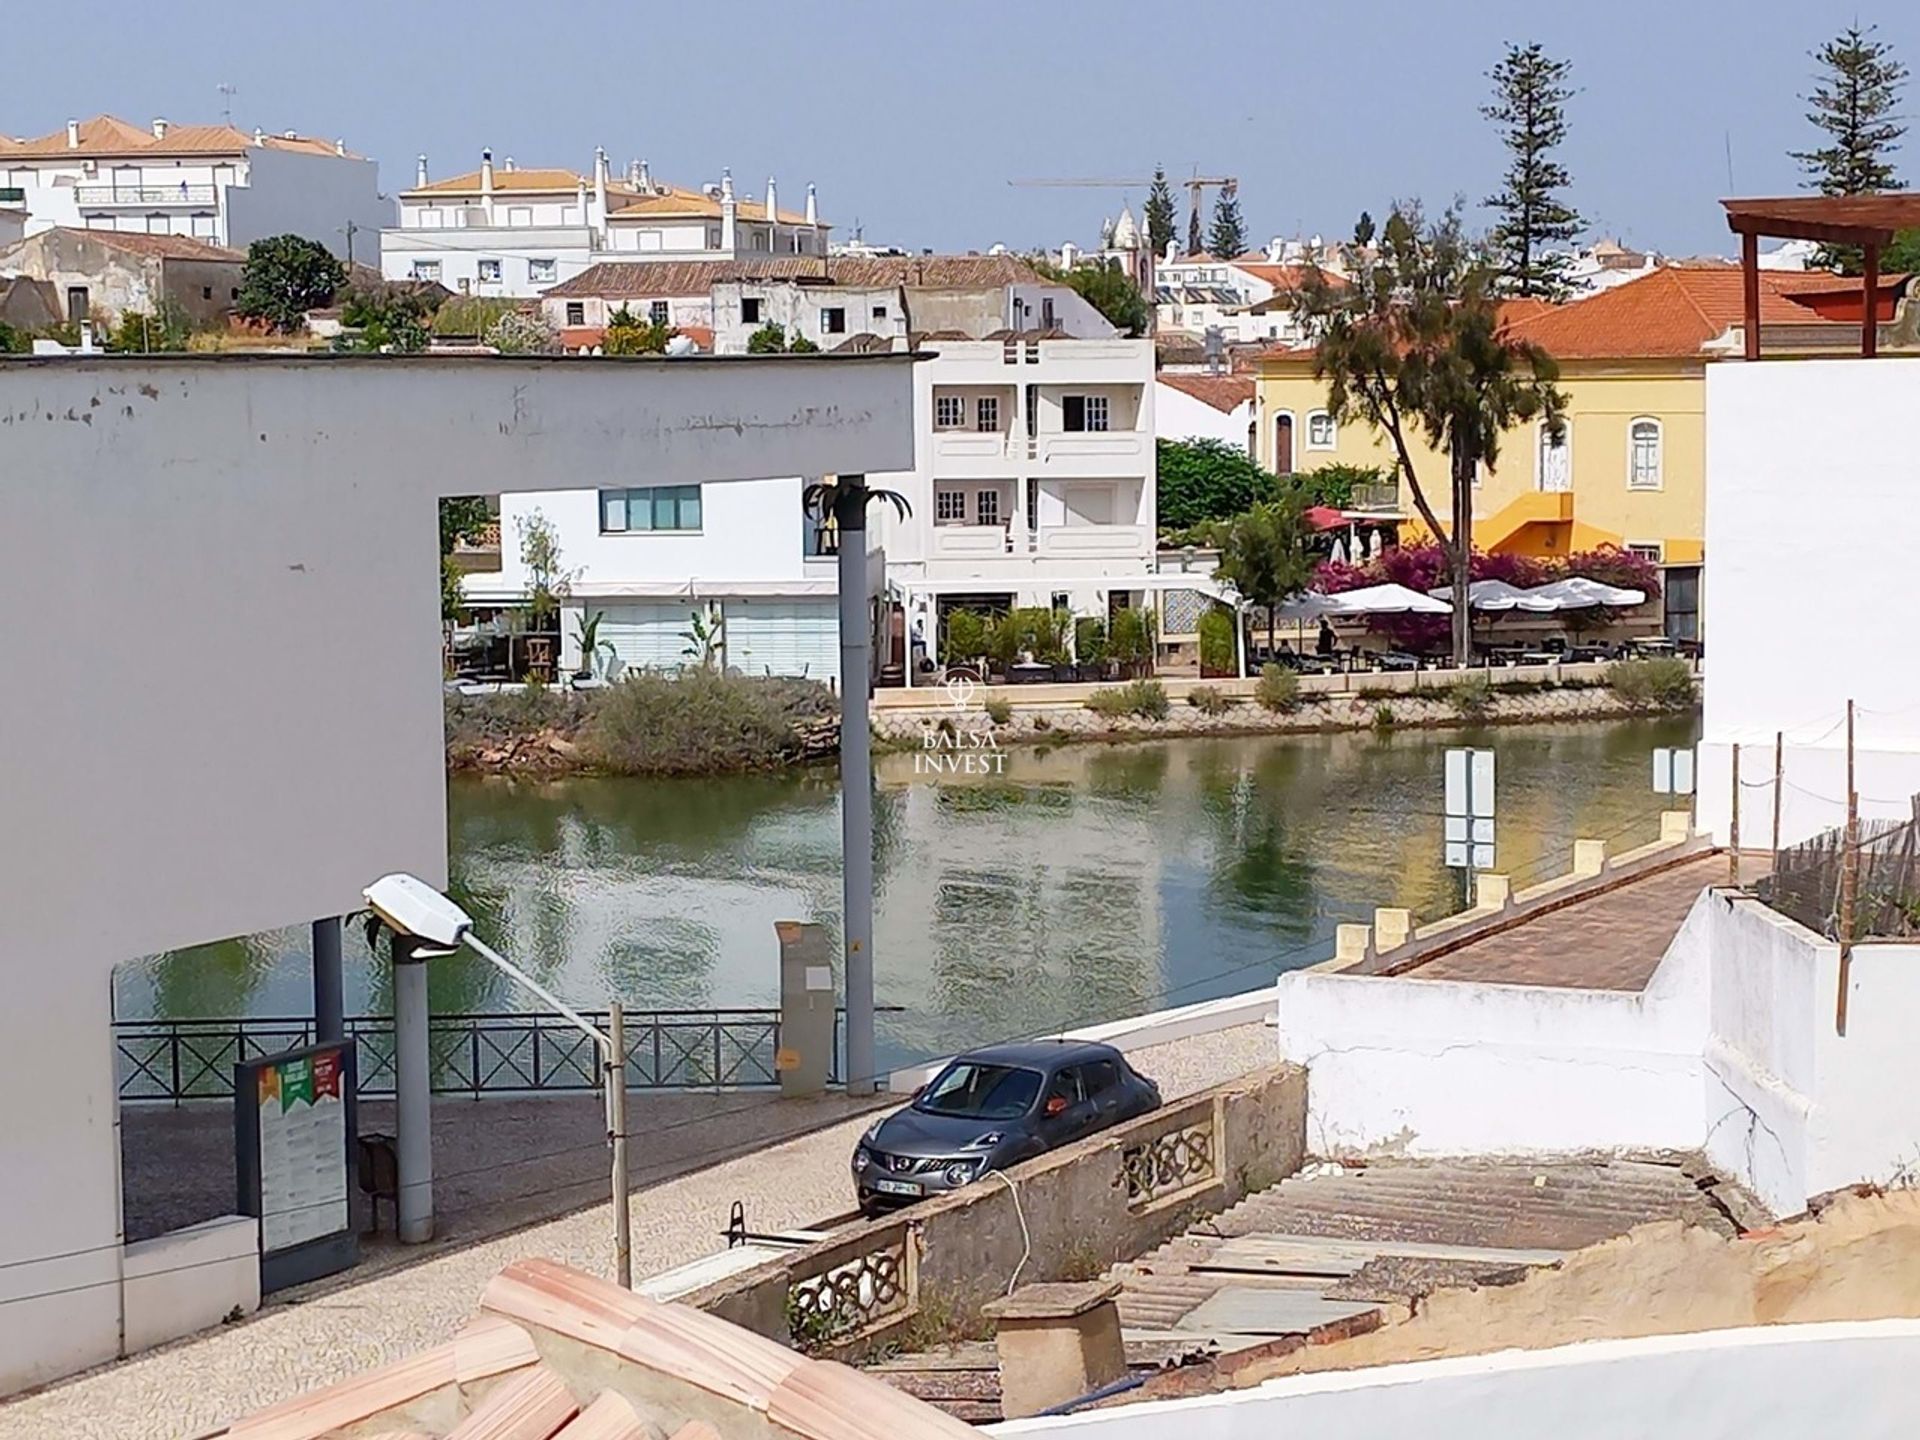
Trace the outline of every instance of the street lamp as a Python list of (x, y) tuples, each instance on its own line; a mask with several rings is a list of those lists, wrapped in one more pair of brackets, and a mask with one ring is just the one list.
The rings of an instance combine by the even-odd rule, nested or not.
[(429, 1011), (425, 962), (466, 947), (538, 997), (591, 1040), (602, 1060), (611, 1166), (617, 1276), (622, 1287), (632, 1286), (626, 1112), (626, 1058), (622, 1002), (611, 1001), (608, 1029), (604, 1032), (474, 935), (472, 918), (448, 897), (411, 874), (397, 873), (382, 877), (362, 892), (370, 910), (392, 934), (398, 1171), (397, 1228), (402, 1243), (419, 1243), (431, 1238), (433, 1226), (430, 1103)]

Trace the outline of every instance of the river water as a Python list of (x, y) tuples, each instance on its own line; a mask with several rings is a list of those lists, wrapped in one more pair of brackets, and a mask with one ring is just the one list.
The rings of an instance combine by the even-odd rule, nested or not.
[[(1685, 718), (1492, 729), (1181, 740), (1007, 751), (1003, 776), (921, 776), (911, 754), (877, 761), (875, 950), (880, 1003), (904, 1008), (880, 1018), (881, 1061), (892, 1065), (978, 1043), (1230, 994), (1331, 954), (1334, 926), (1396, 904), (1427, 920), (1457, 907), (1458, 878), (1442, 864), (1442, 751), (1451, 744), (1492, 747), (1498, 762), (1497, 865), (1522, 885), (1567, 868), (1576, 837), (1605, 836), (1616, 850), (1654, 838), (1670, 799), (1652, 793), (1650, 755), (1655, 746), (1692, 744), (1698, 722)], [(840, 903), (837, 773), (818, 769), (798, 773), (695, 780), (582, 779), (540, 785), (459, 777), (449, 784), (452, 889), (495, 945), (573, 1003), (598, 1006), (617, 993), (634, 1009), (772, 1006), (778, 1000), (776, 920), (818, 920), (836, 931)], [(310, 1009), (305, 928), (199, 947), (122, 966), (116, 977), (116, 1011), (125, 1018), (304, 1014)], [(479, 962), (455, 956), (430, 972), (435, 1010), (515, 1009), (522, 1003)], [(347, 1006), (356, 1013), (387, 1013), (386, 972), (349, 936)]]

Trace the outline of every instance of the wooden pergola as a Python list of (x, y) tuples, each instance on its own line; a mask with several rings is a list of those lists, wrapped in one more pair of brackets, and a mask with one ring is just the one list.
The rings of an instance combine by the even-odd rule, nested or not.
[(1880, 253), (1898, 231), (1920, 227), (1920, 194), (1878, 194), (1858, 196), (1799, 196), (1779, 198), (1723, 200), (1730, 229), (1742, 237), (1745, 359), (1760, 359), (1760, 297), (1758, 243), (1762, 236), (1860, 247), (1864, 256), (1861, 355), (1872, 358), (1877, 352), (1879, 269)]

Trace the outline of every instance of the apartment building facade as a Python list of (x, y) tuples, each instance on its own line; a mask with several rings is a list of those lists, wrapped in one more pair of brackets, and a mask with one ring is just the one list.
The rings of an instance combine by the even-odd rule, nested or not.
[(26, 213), (25, 235), (60, 227), (191, 237), (216, 246), (244, 249), (252, 241), (284, 233), (301, 234), (347, 259), (357, 243), (359, 259), (370, 257), (378, 231), (392, 222), (392, 203), (379, 194), (376, 162), (348, 151), (344, 143), (286, 132), (242, 131), (228, 124), (175, 124), (157, 118), (144, 128), (104, 114), (42, 136), (16, 139), (0, 136), (0, 190), (19, 191)]
[[(1154, 413), (1152, 341), (1125, 337), (1067, 286), (1048, 281), (1017, 257), (989, 255), (758, 260), (651, 266), (604, 264), (553, 289), (542, 302), (552, 322), (590, 348), (594, 329), (616, 308), (701, 329), (715, 354), (744, 354), (753, 334), (773, 325), (818, 347), (821, 363), (912, 350), (926, 356), (914, 369), (915, 468), (867, 477), (869, 486), (900, 494), (908, 513), (875, 503), (869, 520), (867, 577), (883, 678), (902, 681), (934, 647), (941, 613), (953, 607), (1067, 606), (1077, 614), (1105, 616), (1113, 604), (1142, 603), (1154, 584)], [(627, 667), (684, 664), (695, 615), (722, 635), (720, 661), (742, 671), (838, 679), (835, 528), (803, 507), (805, 477), (664, 492), (638, 476), (608, 475), (592, 490), (502, 499), (503, 566), (497, 574), (468, 576), (466, 594), (474, 605), (509, 604), (525, 594), (527, 578), (517, 563), (517, 529), (535, 507), (555, 526), (573, 582), (572, 609), (603, 615), (599, 637)]]
[(414, 186), (400, 194), (398, 222), (380, 235), (381, 268), (387, 279), (438, 282), (458, 294), (533, 298), (603, 262), (732, 260), (757, 257), (826, 255), (831, 227), (819, 220), (816, 192), (809, 184), (802, 209), (782, 208), (775, 180), (768, 180), (764, 201), (739, 196), (729, 170), (716, 183), (691, 189), (657, 181), (647, 161), (634, 160), (616, 177), (604, 149), (596, 149), (590, 174), (563, 168), (520, 168), (510, 156), (496, 166), (491, 149), (482, 152), (479, 169), (432, 181), (426, 155), (418, 157)]

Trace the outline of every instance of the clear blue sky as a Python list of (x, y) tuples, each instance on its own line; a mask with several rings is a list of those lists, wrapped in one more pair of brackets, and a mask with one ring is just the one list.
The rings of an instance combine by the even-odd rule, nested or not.
[[(1731, 249), (1715, 200), (1728, 192), (1728, 141), (1737, 193), (1788, 193), (1800, 180), (1785, 152), (1811, 139), (1799, 96), (1809, 88), (1811, 48), (1859, 15), (1920, 70), (1920, 6), (1882, 2), (1880, 12), (1825, 0), (1635, 0), (1574, 4), (1397, 0), (1308, 7), (1208, 0), (1009, 3), (1005, 0), (740, 0), (706, 4), (619, 0), (433, 0), (240, 5), (230, 0), (73, 0), (11, 17), (9, 83), (0, 98), (0, 132), (35, 135), (103, 109), (136, 122), (217, 120), (220, 82), (236, 84), (235, 123), (337, 136), (381, 162), (383, 190), (404, 189), (423, 150), (440, 176), (473, 167), (483, 145), (522, 163), (587, 167), (598, 143), (620, 164), (644, 154), (660, 178), (691, 184), (716, 178), (725, 164), (750, 194), (776, 173), (788, 204), (816, 180), (824, 214), (844, 237), (859, 218), (869, 240), (950, 249), (1092, 240), (1119, 193), (1009, 188), (1012, 176), (1113, 176), (1202, 170), (1238, 175), (1250, 234), (1345, 233), (1358, 211), (1417, 194), (1434, 207), (1461, 193), (1474, 205), (1495, 186), (1502, 155), (1478, 108), (1503, 40), (1538, 40), (1575, 63), (1570, 196), (1598, 232), (1678, 253)], [(1920, 131), (1901, 155), (1905, 175), (1920, 185)]]

